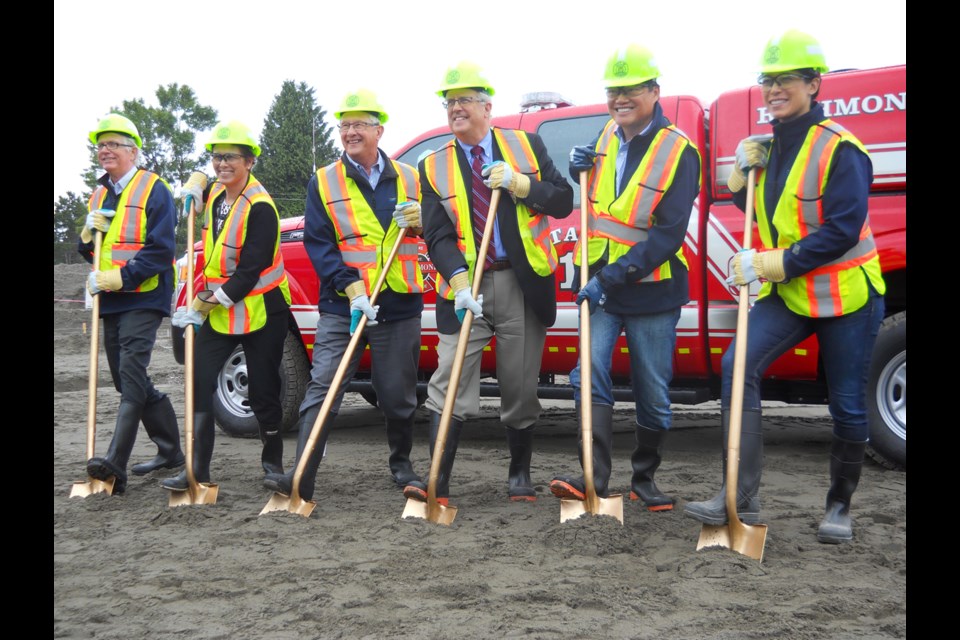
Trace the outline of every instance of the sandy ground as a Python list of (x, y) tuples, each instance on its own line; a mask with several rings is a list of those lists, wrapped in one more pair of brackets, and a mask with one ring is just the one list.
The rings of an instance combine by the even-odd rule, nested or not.
[[(559, 504), (546, 487), (555, 473), (576, 470), (576, 422), (571, 401), (545, 401), (531, 470), (539, 497), (535, 503), (510, 504), (506, 492), (508, 452), (495, 401), (484, 401), (483, 418), (467, 424), (454, 470), (451, 503), (460, 509), (451, 527), (400, 517), (406, 502), (388, 475), (386, 437), (380, 414), (357, 395), (349, 393), (318, 476), (317, 507), (309, 519), (284, 512), (258, 516), (272, 494), (262, 488), (258, 441), (218, 435), (212, 470), (220, 492), (216, 505), (171, 508), (158, 481), (173, 472), (131, 477), (126, 495), (68, 498), (73, 483), (84, 480), (89, 342), (83, 328), (90, 318), (80, 301), (83, 272), (75, 265), (54, 270), (54, 638), (136, 639), (141, 638), (686, 638), (906, 638), (906, 475), (867, 462), (854, 503), (855, 541), (844, 546), (819, 545), (815, 536), (828, 484), (829, 421), (823, 408), (772, 405), (765, 410), (765, 468), (762, 485), (762, 520), (768, 527), (763, 563), (724, 549), (695, 550), (702, 526), (677, 511), (653, 514), (626, 500), (623, 526), (608, 516), (588, 516), (561, 524)], [(657, 484), (682, 502), (710, 498), (720, 483), (720, 433), (716, 403), (676, 408), (674, 430), (667, 444)], [(183, 424), (183, 369), (173, 359), (166, 320), (150, 368), (156, 385), (171, 396)], [(620, 403), (616, 410), (613, 488), (629, 493), (632, 409)], [(100, 354), (96, 452), (106, 452), (119, 399)], [(427, 414), (419, 409), (414, 454), (417, 471), (428, 473)], [(130, 463), (150, 458), (155, 450), (142, 431)], [(296, 435), (288, 433), (286, 459), (292, 465)]]

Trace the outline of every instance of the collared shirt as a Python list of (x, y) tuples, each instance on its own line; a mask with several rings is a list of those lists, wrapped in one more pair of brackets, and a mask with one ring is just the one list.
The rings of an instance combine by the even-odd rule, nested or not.
[(117, 195), (121, 194), (123, 190), (130, 181), (139, 168), (136, 165), (131, 168), (131, 170), (127, 173), (116, 183), (108, 176), (107, 181), (109, 185)]
[[(622, 181), (625, 176), (625, 171), (629, 142), (626, 138), (621, 127), (618, 124), (615, 129), (615, 133), (618, 137), (620, 141), (618, 152), (616, 159), (616, 181), (615, 179), (616, 196), (620, 195), (622, 187)], [(651, 119), (651, 121), (642, 131), (637, 134), (639, 136), (645, 135), (652, 127), (655, 119)]]
[[(472, 165), (472, 157), (471, 152), (474, 146), (478, 146), (482, 149), (481, 162), (485, 165), (493, 162), (493, 153), (492, 149), (493, 141), (492, 130), (488, 130), (487, 134), (483, 138), (478, 145), (469, 145), (459, 140), (456, 141), (465, 152), (468, 159), (468, 163)], [(494, 219), (494, 226), (493, 241), (497, 260), (501, 260), (506, 259), (506, 251), (501, 240), (499, 228), (499, 219)]]
[(355, 161), (348, 155), (346, 156), (350, 162), (354, 165), (361, 174), (367, 178), (371, 188), (375, 189), (383, 172), (384, 164), (383, 158), (378, 149), (377, 160), (372, 166), (368, 174), (367, 170), (360, 164)]

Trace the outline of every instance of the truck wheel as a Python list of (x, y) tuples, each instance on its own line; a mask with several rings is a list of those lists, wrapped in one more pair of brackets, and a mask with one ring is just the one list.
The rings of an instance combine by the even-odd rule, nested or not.
[(907, 406), (906, 375), (907, 371), (906, 336), (906, 312), (902, 311), (885, 319), (881, 325), (874, 349), (868, 378), (867, 395), (867, 408), (870, 427), (870, 443), (867, 450), (869, 455), (881, 465), (891, 469), (906, 470), (906, 414)]
[[(214, 412), (217, 423), (224, 432), (233, 437), (259, 437), (258, 423), (250, 407), (246, 359), (242, 347), (238, 346), (231, 354), (221, 369), (214, 398)], [(288, 332), (284, 344), (280, 370), (281, 376), (281, 402), (283, 410), (283, 431), (288, 431), (297, 424), (300, 404), (304, 397), (309, 375), (309, 365), (300, 338), (292, 332)]]

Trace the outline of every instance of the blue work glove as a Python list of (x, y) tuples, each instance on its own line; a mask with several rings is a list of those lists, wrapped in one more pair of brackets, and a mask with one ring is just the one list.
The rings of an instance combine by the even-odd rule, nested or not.
[(577, 173), (590, 170), (593, 168), (597, 154), (593, 147), (586, 145), (580, 145), (572, 147), (569, 158), (569, 168)]
[(594, 275), (588, 282), (578, 293), (576, 299), (576, 303), (578, 306), (582, 304), (584, 300), (588, 300), (589, 313), (593, 314), (596, 310), (598, 306), (604, 306), (606, 299), (606, 295), (598, 278)]
[(362, 315), (367, 315), (367, 326), (373, 326), (379, 323), (376, 319), (379, 308), (379, 305), (375, 306), (371, 306), (369, 298), (366, 294), (361, 294), (352, 299), (350, 304), (351, 312), (350, 336), (354, 334), (359, 324)]
[(182, 307), (178, 307), (171, 320), (172, 325), (181, 328), (185, 328), (192, 325), (197, 332), (200, 328), (203, 323), (205, 316), (197, 310), (193, 308)]
[(748, 285), (759, 278), (754, 266), (754, 257), (757, 252), (753, 249), (748, 250), (741, 250), (735, 255), (731, 265), (732, 274), (724, 281), (729, 285), (743, 286)]

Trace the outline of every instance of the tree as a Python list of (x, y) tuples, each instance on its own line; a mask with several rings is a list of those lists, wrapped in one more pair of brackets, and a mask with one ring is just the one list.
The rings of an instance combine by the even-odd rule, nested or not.
[(70, 191), (64, 196), (59, 196), (54, 205), (53, 215), (54, 219), (53, 229), (54, 233), (54, 263), (75, 262), (80, 258), (77, 252), (77, 242), (80, 230), (84, 224), (87, 213), (86, 199)]
[(323, 122), (326, 112), (317, 105), (313, 88), (302, 82), (298, 84), (291, 80), (283, 81), (280, 93), (276, 96), (265, 119), (260, 141), (261, 151), (254, 173), (274, 199), (281, 217), (290, 217), (304, 214), (307, 183), (315, 170), (335, 160), (339, 155), (331, 136), (332, 128)]

